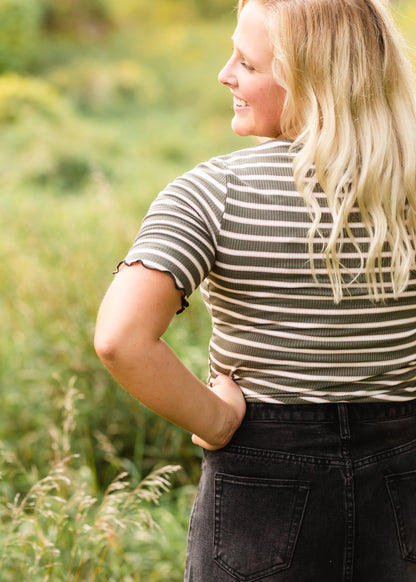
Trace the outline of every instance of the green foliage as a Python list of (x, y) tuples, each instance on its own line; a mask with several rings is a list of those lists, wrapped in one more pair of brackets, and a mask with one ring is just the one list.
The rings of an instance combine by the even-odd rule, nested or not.
[(45, 28), (52, 31), (68, 32), (72, 34), (76, 34), (96, 36), (101, 34), (107, 30), (110, 24), (110, 16), (107, 9), (108, 5), (106, 0), (38, 0), (41, 4), (43, 9), (44, 15), (43, 23)]
[(155, 101), (159, 98), (161, 90), (158, 78), (150, 69), (133, 60), (125, 60), (110, 62), (101, 62), (91, 59), (76, 61), (71, 64), (54, 69), (49, 77), (50, 81), (70, 98), (75, 105), (85, 112), (100, 113), (108, 113), (112, 111), (118, 111), (127, 106), (143, 106)]
[[(128, 118), (110, 131), (107, 124), (83, 124), (71, 117), (65, 125), (39, 123), (35, 117), (4, 129), (2, 156), (4, 163), (0, 243), (5, 250), (5, 259), (0, 265), (2, 288), (0, 346), (0, 383), (2, 387), (4, 410), (0, 424), (0, 439), (14, 443), (16, 453), (23, 462), (40, 467), (50, 462), (50, 451), (45, 445), (45, 434), (39, 429), (56, 419), (57, 386), (75, 375), (86, 398), (80, 405), (80, 428), (75, 436), (77, 447), (92, 467), (97, 487), (105, 486), (119, 470), (129, 470), (137, 480), (148, 473), (155, 463), (180, 462), (187, 471), (181, 475), (181, 482), (196, 482), (199, 466), (199, 453), (192, 445), (188, 435), (139, 406), (109, 377), (94, 353), (92, 341), (97, 309), (117, 263), (124, 256), (132, 241), (151, 198), (189, 162), (180, 157), (173, 160), (164, 140), (149, 134), (160, 122)], [(209, 330), (207, 314), (196, 295), (191, 309), (176, 320), (169, 334), (170, 343), (201, 378), (206, 377), (207, 345)], [(91, 172), (86, 181), (81, 180), (84, 166), (73, 176), (77, 189), (63, 184), (66, 175), (58, 160), (73, 156), (90, 166)], [(106, 439), (114, 449), (111, 462), (101, 444)], [(175, 145), (183, 151), (189, 150), (183, 140)], [(179, 141), (181, 126), (181, 117), (175, 132)], [(170, 128), (174, 128), (174, 116), (170, 115)], [(15, 480), (16, 493), (23, 485)]]
[(0, 77), (0, 124), (20, 121), (24, 121), (28, 115), (35, 114), (47, 118), (52, 118), (54, 121), (67, 115), (71, 112), (68, 103), (60, 96), (55, 88), (50, 84), (40, 79), (17, 75), (18, 74), (9, 73)]
[[(128, 250), (151, 200), (166, 183), (204, 159), (253, 143), (233, 135), (230, 129), (232, 110), (229, 92), (217, 83), (217, 73), (230, 54), (234, 1), (166, 0), (152, 3), (144, 0), (96, 1), (38, 0), (48, 16), (41, 36), (34, 42), (37, 19), (21, 57), (19, 67), (30, 66), (30, 74), (0, 76), (1, 171), (2, 209), (0, 216), (0, 245), (4, 252), (0, 264), (0, 384), (3, 404), (0, 408), (0, 555), (4, 549), (0, 580), (63, 581), (72, 580), (112, 582), (179, 582), (183, 567), (187, 519), (199, 472), (201, 451), (192, 445), (188, 434), (161, 419), (137, 403), (118, 386), (97, 359), (92, 344), (97, 309), (117, 264)], [(187, 311), (175, 319), (165, 336), (170, 345), (201, 380), (206, 377), (210, 322), (198, 292)], [(143, 480), (153, 471), (179, 464), (184, 470), (172, 473), (173, 487), (156, 505), (141, 496), (149, 488)], [(30, 11), (33, 0), (0, 0), (0, 11), (23, 5)], [(402, 18), (408, 39), (415, 33), (408, 20)], [(128, 499), (133, 511), (126, 517), (121, 509)], [(212, 21), (195, 19), (196, 14), (212, 17)], [(0, 33), (6, 23), (8, 18), (0, 18)], [(72, 31), (65, 27), (76, 20)]]
[(124, 25), (134, 19), (139, 23), (144, 21), (158, 24), (170, 22), (180, 23), (184, 21), (191, 22), (201, 18), (208, 19), (218, 18), (232, 13), (236, 3), (234, 0), (213, 0), (202, 2), (199, 0), (158, 0), (158, 2), (150, 2), (146, 0), (118, 0), (118, 3), (111, 0), (101, 0), (105, 3), (107, 13), (112, 21), (115, 23)]
[(19, 71), (23, 70), (27, 67), (31, 60), (33, 49), (40, 38), (40, 33), (42, 13), (40, 4), (38, 0), (0, 0), (0, 73), (6, 71), (12, 70)]
[[(146, 579), (157, 581), (167, 580), (179, 582), (183, 568), (183, 548), (186, 532), (183, 526), (183, 509), (189, 514), (189, 494), (185, 491), (168, 505), (160, 504), (162, 495), (169, 491), (170, 478), (180, 467), (168, 465), (154, 471), (133, 487), (126, 471), (117, 475), (102, 494), (97, 495), (92, 484), (90, 469), (71, 451), (71, 439), (76, 423), (77, 403), (81, 397), (72, 380), (63, 393), (61, 407), (62, 415), (60, 425), (50, 424), (49, 431), (53, 459), (45, 475), (39, 475), (25, 494), (12, 497), (4, 484), (6, 480), (26, 471), (15, 455), (3, 445), (0, 450), (0, 575), (2, 582), (14, 582), (19, 579), (37, 582), (117, 581), (122, 580), (141, 581)], [(173, 543), (166, 545), (165, 527), (170, 528), (169, 537)], [(176, 554), (175, 538), (180, 540), (182, 550)], [(155, 505), (159, 505), (156, 518), (152, 515)], [(174, 511), (175, 506), (182, 512), (182, 516)], [(149, 553), (154, 561), (149, 564)]]
[(233, 12), (235, 5), (235, 0), (210, 0), (210, 2), (201, 2), (197, 0), (158, 0), (158, 2), (151, 2), (144, 0), (85, 0), (36, 0), (43, 10), (43, 25), (47, 30), (85, 37), (97, 38), (120, 26), (130, 26), (134, 20), (139, 26), (141, 22), (160, 24), (186, 21), (191, 22), (198, 18), (209, 19), (220, 18)]

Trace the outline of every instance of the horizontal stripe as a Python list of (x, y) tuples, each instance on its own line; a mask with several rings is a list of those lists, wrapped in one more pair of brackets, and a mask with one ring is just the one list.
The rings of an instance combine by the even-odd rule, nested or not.
[[(339, 304), (334, 304), (331, 286), (322, 252), (332, 227), (332, 216), (323, 191), (316, 185), (314, 195), (321, 212), (319, 230), (309, 242), (311, 215), (295, 185), (292, 168), (294, 155), (287, 140), (274, 140), (250, 148), (212, 159), (173, 181), (153, 202), (126, 260), (142, 260), (152, 268), (170, 271), (178, 285), (189, 295), (200, 285), (203, 297), (212, 315), (213, 333), (210, 345), (210, 378), (223, 371), (237, 379), (247, 399), (274, 403), (403, 400), (416, 398), (416, 273), (412, 273), (411, 280), (406, 290), (395, 299), (389, 275), (391, 254), (387, 246), (383, 249), (381, 269), (386, 298), (384, 303), (371, 301), (362, 265), (368, 254), (370, 240), (357, 207), (349, 215), (349, 227), (354, 235), (354, 243), (346, 238), (339, 247), (343, 270), (345, 296)], [(317, 281), (311, 272), (310, 241), (313, 245), (313, 259)], [(306, 181), (314, 182), (313, 170)]]
[[(288, 296), (287, 294), (277, 292), (275, 289), (271, 290), (264, 287), (265, 290), (261, 291), (250, 290), (250, 297), (267, 298), (273, 298), (276, 300), (283, 301), (287, 300)], [(328, 296), (326, 297), (322, 295), (318, 296), (305, 294), (303, 295), (298, 292), (297, 297), (298, 301), (323, 302), (323, 306), (322, 309), (325, 310), (325, 303), (334, 305), (332, 296)], [(218, 278), (215, 279), (211, 278), (210, 285), (211, 290), (216, 289), (226, 291), (230, 288), (223, 286), (218, 282), (222, 279)], [(404, 291), (401, 294), (401, 299), (412, 298), (416, 295), (414, 291)], [(246, 294), (248, 290), (244, 289), (232, 289), (233, 294)], [(343, 303), (350, 301), (356, 301), (356, 298), (348, 295), (343, 298)], [(386, 293), (386, 299), (394, 299), (393, 293)], [(371, 296), (367, 295), (360, 295), (360, 299), (369, 300)], [(263, 281), (257, 281), (257, 287), (263, 287)], [(410, 284), (415, 284), (415, 281), (410, 281)], [(228, 279), (229, 282), (234, 280)]]
[[(288, 290), (302, 287), (313, 288), (318, 287), (318, 284), (314, 281), (299, 281), (295, 280), (289, 281), (284, 281), (257, 279), (239, 281), (239, 285), (243, 283), (247, 287), (251, 286), (256, 287), (260, 286), (274, 288), (279, 287), (280, 291), (283, 288), (287, 288)], [(210, 278), (212, 280), (219, 280), (230, 283), (231, 286), (236, 280), (234, 276), (233, 278), (217, 273), (211, 273)], [(326, 289), (331, 289), (331, 284), (324, 281), (320, 281), (319, 284), (319, 289), (321, 293)], [(354, 289), (360, 289), (367, 290), (367, 286), (358, 282), (354, 284)], [(325, 300), (327, 296), (323, 295), (316, 295), (318, 301)], [(370, 300), (370, 296), (367, 294), (360, 294), (360, 298)], [(387, 281), (385, 284), (386, 292), (391, 287), (391, 283)], [(350, 299), (356, 300), (356, 297), (350, 297), (345, 294), (343, 301)], [(394, 299), (393, 292), (387, 295), (387, 299)], [(415, 291), (411, 291), (408, 296), (415, 296)], [(348, 285), (343, 286), (347, 292), (348, 290)], [(414, 280), (412, 279), (410, 283), (414, 285)], [(331, 298), (332, 304), (333, 302), (333, 298)]]
[[(251, 273), (266, 272), (277, 275), (282, 274), (293, 274), (297, 275), (302, 274), (307, 274), (311, 275), (311, 266), (302, 268), (286, 266), (278, 267), (264, 267), (263, 265), (255, 264), (256, 265), (250, 264), (246, 265), (243, 262), (248, 256), (240, 256), (242, 264), (235, 264), (225, 263), (222, 261), (217, 261), (216, 264), (217, 268), (232, 271), (237, 271), (241, 273)], [(327, 273), (327, 269), (318, 267), (314, 269), (317, 275), (321, 274), (326, 275)], [(354, 269), (349, 269), (349, 274), (360, 274), (362, 269), (358, 266)], [(387, 266), (381, 268), (380, 271), (385, 274), (389, 274), (390, 270)]]
[[(254, 258), (258, 257), (287, 260), (287, 252), (274, 252), (256, 251), (248, 250), (245, 256), (247, 259), (247, 256)], [(290, 256), (292, 261), (301, 261), (305, 262), (309, 261), (311, 257), (317, 261), (322, 259), (322, 255), (317, 253), (312, 253), (312, 256), (307, 253), (294, 253)], [(229, 256), (241, 256), (242, 249), (234, 249), (218, 246), (217, 251)], [(356, 260), (358, 254), (352, 253), (341, 252), (338, 256), (342, 259), (352, 259)], [(384, 252), (380, 255), (385, 258), (391, 258), (391, 252)], [(369, 253), (363, 253), (363, 258), (366, 259)], [(272, 239), (267, 242), (274, 242)], [(265, 236), (263, 240), (267, 240)]]
[[(313, 338), (310, 336), (299, 336), (292, 335), (291, 340), (295, 339), (299, 343), (303, 341), (311, 345), (309, 349), (302, 348), (301, 345), (292, 348), (287, 345), (280, 345), (267, 343), (262, 345), (268, 349), (271, 345), (274, 350), (285, 352), (302, 353), (314, 356), (330, 353), (332, 355), (341, 354), (345, 357), (345, 348), (340, 349), (331, 345), (350, 342), (355, 343), (372, 342), (373, 344), (395, 340), (401, 340), (399, 344), (386, 347), (372, 347), (372, 353), (383, 352), (381, 353), (390, 352), (396, 350), (407, 350), (416, 346), (416, 338), (412, 341), (404, 344), (403, 341), (406, 337), (415, 336), (415, 332), (412, 330), (405, 333), (388, 334), (380, 335), (364, 335), (354, 336), (346, 338), (318, 337), (319, 343), (327, 342), (328, 348), (324, 350), (313, 346)], [(234, 336), (245, 332), (244, 337), (249, 334), (252, 338), (252, 328), (241, 326), (233, 326), (232, 333), (223, 333), (219, 328), (216, 332), (216, 337), (220, 337), (229, 342), (233, 342)], [(274, 330), (262, 330), (262, 335), (273, 338), (277, 336), (280, 339), (288, 339), (288, 335), (284, 336), (279, 334)], [(348, 351), (349, 355), (358, 354), (368, 354), (368, 347), (364, 348), (354, 348), (348, 347)], [(238, 340), (237, 343), (242, 343), (249, 346), (254, 347), (254, 342)]]

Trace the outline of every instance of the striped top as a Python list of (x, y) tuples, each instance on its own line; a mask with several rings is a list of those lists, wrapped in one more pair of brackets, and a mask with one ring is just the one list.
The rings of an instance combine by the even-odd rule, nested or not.
[[(218, 373), (230, 374), (238, 382), (248, 401), (262, 401), (274, 403), (297, 403), (399, 401), (416, 398), (416, 274), (412, 275), (409, 286), (399, 299), (393, 299), (390, 282), (386, 276), (386, 302), (375, 303), (370, 300), (356, 251), (350, 243), (344, 245), (341, 256), (346, 276), (345, 298), (335, 305), (325, 265), (320, 254), (322, 239), (317, 236), (314, 251), (315, 269), (319, 281), (313, 279), (307, 242), (312, 220), (302, 197), (296, 189), (293, 176), (291, 142), (284, 140), (273, 140), (256, 146), (212, 159), (180, 177), (166, 187), (152, 204), (137, 237), (124, 262), (128, 264), (140, 261), (147, 267), (169, 272), (186, 298), (201, 284), (202, 295), (212, 317), (213, 327), (209, 356), (211, 379)], [(322, 209), (320, 232), (324, 238), (333, 224), (324, 193), (318, 186), (315, 194)], [(358, 213), (353, 211), (350, 217), (351, 228), (365, 256), (368, 236)], [(387, 248), (383, 254), (383, 271), (388, 273), (390, 256)]]

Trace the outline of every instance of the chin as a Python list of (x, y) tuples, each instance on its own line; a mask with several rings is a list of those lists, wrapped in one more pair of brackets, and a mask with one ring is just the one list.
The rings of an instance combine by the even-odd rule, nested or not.
[(255, 131), (248, 129), (250, 128), (245, 127), (233, 122), (231, 125), (233, 132), (242, 137), (252, 136), (255, 135)]

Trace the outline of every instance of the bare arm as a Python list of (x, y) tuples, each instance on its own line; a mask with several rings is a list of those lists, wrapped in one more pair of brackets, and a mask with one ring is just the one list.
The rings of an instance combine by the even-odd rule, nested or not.
[(96, 326), (95, 345), (98, 356), (118, 382), (133, 396), (160, 415), (194, 434), (193, 442), (209, 449), (216, 449), (226, 445), (240, 424), (245, 412), (245, 400), (239, 388), (228, 376), (219, 376), (212, 391), (184, 366), (172, 350), (161, 338), (181, 304), (181, 292), (176, 289), (172, 279), (168, 274), (146, 268), (139, 264), (120, 269), (107, 291), (100, 308)]

